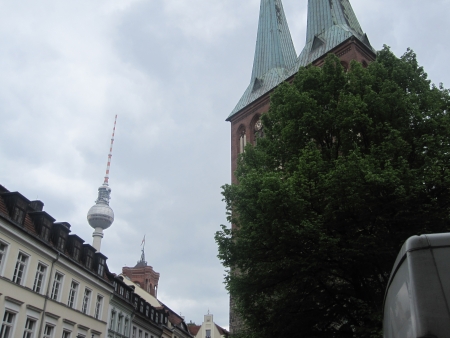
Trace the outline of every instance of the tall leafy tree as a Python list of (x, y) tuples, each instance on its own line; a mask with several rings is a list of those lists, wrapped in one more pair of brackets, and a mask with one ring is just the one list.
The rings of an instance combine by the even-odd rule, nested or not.
[(247, 328), (245, 337), (380, 337), (384, 293), (395, 258), (403, 242), (412, 235), (449, 231), (450, 210), (450, 97), (448, 89), (431, 85), (423, 68), (419, 66), (413, 51), (409, 50), (399, 59), (386, 47), (378, 53), (377, 59), (366, 68), (354, 61), (346, 72), (335, 55), (328, 56), (323, 67), (301, 68), (292, 84), (284, 83), (272, 94), (270, 111), (262, 117), (265, 138), (258, 139), (257, 147), (249, 146), (241, 156), (235, 174), (240, 184), (223, 186), (223, 195), (232, 229), (224, 225), (215, 237), (219, 247), (219, 257), (228, 269), (225, 282), (236, 303), (236, 308)]

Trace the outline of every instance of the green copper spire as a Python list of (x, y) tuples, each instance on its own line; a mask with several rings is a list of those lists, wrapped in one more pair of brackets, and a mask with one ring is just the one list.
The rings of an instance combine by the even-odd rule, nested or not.
[(308, 18), (306, 44), (298, 60), (296, 70), (301, 66), (305, 66), (322, 56), (349, 38), (354, 37), (361, 41), (370, 49), (374, 51), (370, 44), (366, 34), (363, 32), (349, 1), (350, 0), (308, 0)]
[(230, 115), (230, 117), (243, 108), (273, 88), (286, 79), (290, 71), (295, 64), (297, 57), (284, 12), (281, 0), (261, 0), (259, 21), (253, 68), (250, 84), (240, 100)]

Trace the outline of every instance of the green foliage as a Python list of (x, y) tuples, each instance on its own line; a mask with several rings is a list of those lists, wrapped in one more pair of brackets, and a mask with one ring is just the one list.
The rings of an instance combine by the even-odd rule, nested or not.
[(409, 49), (401, 58), (394, 57), (388, 47), (378, 53), (377, 60), (365, 68), (354, 61), (346, 73), (336, 56), (328, 56), (322, 68), (313, 67), (301, 68), (292, 84), (284, 83), (272, 94), (270, 111), (262, 117), (265, 137), (258, 140), (258, 147), (247, 146), (244, 154), (240, 157), (236, 174), (239, 184), (223, 186), (223, 194), (232, 230), (224, 225), (216, 235), (220, 258), (229, 271), (224, 281), (236, 303), (236, 308), (250, 332), (246, 337), (381, 337), (382, 304), (387, 281), (396, 256), (403, 242), (411, 235), (449, 231), (450, 163), (450, 120), (447, 113), (450, 103), (449, 90), (431, 85), (423, 68), (418, 65), (415, 54)]

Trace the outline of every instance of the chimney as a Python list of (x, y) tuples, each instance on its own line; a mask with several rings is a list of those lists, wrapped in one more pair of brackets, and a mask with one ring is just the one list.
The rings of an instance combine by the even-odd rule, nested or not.
[(43, 211), (44, 203), (42, 201), (38, 200), (35, 200), (30, 202), (30, 207), (32, 208), (36, 211)]

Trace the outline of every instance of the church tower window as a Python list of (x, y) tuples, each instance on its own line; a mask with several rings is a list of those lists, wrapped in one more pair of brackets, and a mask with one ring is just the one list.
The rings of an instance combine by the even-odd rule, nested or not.
[(239, 134), (239, 153), (243, 153), (246, 145), (247, 143), (247, 139), (245, 129), (242, 128)]

